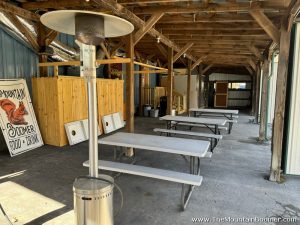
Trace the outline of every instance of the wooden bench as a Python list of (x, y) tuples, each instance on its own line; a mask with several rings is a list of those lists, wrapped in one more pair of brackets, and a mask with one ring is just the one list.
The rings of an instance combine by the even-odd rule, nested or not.
[[(223, 138), (223, 136), (222, 135), (218, 135), (206, 133), (195, 132), (187, 131), (178, 130), (168, 129), (164, 129), (156, 128), (152, 131), (157, 132), (169, 134), (176, 134), (185, 135), (189, 136), (202, 137), (210, 139), (211, 145), (210, 144), (212, 152), (213, 150), (216, 146), (219, 140)], [(214, 139), (214, 144), (213, 142)]]
[[(99, 169), (142, 176), (159, 179), (180, 183), (182, 184), (181, 199), (182, 209), (185, 210), (195, 186), (200, 186), (202, 182), (203, 178), (200, 174), (200, 158), (205, 157), (211, 157), (211, 152), (207, 154), (210, 143), (209, 141), (198, 140), (152, 135), (119, 132), (99, 139), (98, 143), (113, 146), (131, 148), (136, 148), (142, 150), (146, 150), (189, 156), (190, 160), (190, 174), (161, 169), (122, 163), (109, 161), (99, 161)], [(89, 161), (84, 162), (84, 166), (89, 166)], [(188, 190), (184, 191), (186, 186), (188, 186)]]

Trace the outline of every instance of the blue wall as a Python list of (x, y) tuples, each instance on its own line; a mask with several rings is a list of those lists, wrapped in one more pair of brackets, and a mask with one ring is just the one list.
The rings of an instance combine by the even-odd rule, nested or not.
[(28, 86), (31, 91), (31, 77), (38, 75), (38, 66), (37, 68), (38, 60), (38, 55), (29, 47), (25, 43), (18, 39), (13, 37), (14, 36), (8, 32), (4, 27), (0, 26), (0, 79), (25, 78)]

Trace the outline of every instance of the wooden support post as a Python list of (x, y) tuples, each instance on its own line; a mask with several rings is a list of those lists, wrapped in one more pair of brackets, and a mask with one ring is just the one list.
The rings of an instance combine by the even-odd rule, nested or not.
[[(145, 80), (145, 76), (144, 74), (140, 74), (139, 77), (139, 115), (142, 116), (143, 116), (143, 110), (144, 100), (144, 96)], [(142, 67), (140, 67), (140, 70), (144, 70), (144, 68)]]
[(275, 181), (280, 182), (281, 172), (282, 149), (284, 125), (285, 107), (286, 94), (287, 80), (288, 67), (290, 43), (291, 33), (287, 31), (286, 27), (282, 22), (281, 28), (280, 47), (279, 58), (277, 79), (276, 90), (276, 94), (275, 113), (273, 126), (272, 147), (272, 158), (270, 176), (269, 181)]
[(190, 59), (188, 59), (188, 68), (187, 72), (188, 70), (187, 76), (188, 74), (187, 79), (187, 112), (189, 112), (190, 106), (190, 100), (191, 94), (190, 96), (191, 84), (191, 79), (192, 71), (191, 69), (192, 63)]
[(168, 76), (167, 93), (167, 114), (172, 115), (173, 103), (173, 48), (168, 48)]
[(256, 78), (255, 74), (253, 74), (252, 79), (252, 87), (251, 91), (252, 95), (251, 106), (252, 104), (251, 111), (251, 115), (254, 116), (255, 116), (256, 99), (256, 89), (255, 91), (256, 87), (257, 77)]
[[(127, 73), (126, 82), (126, 131), (130, 133), (134, 133), (134, 53), (133, 36), (134, 35), (130, 34), (126, 36), (126, 40), (127, 38), (125, 49), (126, 47), (126, 53), (127, 57), (131, 59), (130, 63), (126, 64), (126, 75)], [(130, 157), (134, 155), (133, 148), (127, 148), (127, 150), (125, 154)]]
[[(37, 28), (38, 33), (37, 37), (37, 41), (39, 46), (39, 53), (40, 51), (39, 58), (39, 63), (43, 63), (47, 62), (47, 55), (43, 54), (40, 53), (43, 53), (45, 50), (46, 44), (46, 40), (47, 34), (46, 27), (40, 22), (39, 21)], [(40, 67), (40, 77), (47, 77), (48, 75), (48, 68), (46, 67)]]
[(147, 67), (146, 66), (144, 70), (149, 72), (145, 74), (145, 86), (146, 88), (150, 88), (150, 81), (149, 68)]
[(201, 63), (198, 68), (198, 107), (201, 108), (203, 103), (204, 98), (203, 94), (204, 95), (202, 88), (202, 80), (203, 70), (203, 66)]
[(259, 121), (259, 111), (258, 113), (259, 108), (259, 104), (260, 90), (260, 82), (261, 72), (261, 68), (259, 64), (257, 65), (256, 74), (256, 84), (255, 97), (256, 95), (255, 102), (255, 122), (258, 123)]
[(259, 139), (259, 141), (265, 141), (267, 137), (266, 136), (266, 132), (267, 114), (267, 101), (268, 87), (268, 83), (269, 71), (270, 61), (267, 59), (265, 59), (263, 65), (263, 71), (262, 90), (261, 99), (260, 118)]
[(58, 70), (58, 66), (54, 66), (53, 69), (54, 67), (54, 75), (56, 78), (59, 74)]

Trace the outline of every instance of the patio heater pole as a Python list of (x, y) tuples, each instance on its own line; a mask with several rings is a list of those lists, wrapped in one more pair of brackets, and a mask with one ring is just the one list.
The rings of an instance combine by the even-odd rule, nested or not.
[(97, 104), (96, 81), (96, 59), (95, 46), (82, 44), (81, 45), (82, 56), (81, 61), (83, 66), (82, 68), (82, 72), (87, 84), (88, 100), (88, 107), (89, 141), (89, 162), (90, 160), (89, 175), (92, 177), (98, 177), (98, 142), (97, 144), (98, 136), (98, 132), (97, 125), (98, 127), (97, 116)]
[(75, 35), (77, 43), (80, 47), (81, 75), (85, 78), (87, 84), (88, 102), (89, 145), (89, 176), (80, 177), (76, 179), (73, 186), (74, 198), (75, 225), (113, 225), (113, 189), (115, 185), (113, 177), (105, 175), (98, 175), (98, 133), (97, 110), (96, 75), (96, 49), (95, 45), (99, 45), (104, 41), (106, 37), (115, 37), (125, 35), (132, 32), (134, 28), (132, 24), (120, 18), (102, 13), (76, 10), (59, 10), (44, 14), (41, 18), (42, 23), (54, 30), (64, 33)]

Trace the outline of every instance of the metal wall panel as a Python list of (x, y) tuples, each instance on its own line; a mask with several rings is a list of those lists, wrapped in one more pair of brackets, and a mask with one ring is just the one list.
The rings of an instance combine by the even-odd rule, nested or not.
[(75, 37), (74, 35), (70, 35), (61, 33), (56, 37), (57, 40), (70, 47), (74, 48), (78, 48), (78, 47), (75, 42)]
[(38, 55), (31, 49), (19, 41), (9, 34), (3, 29), (0, 26), (0, 79), (25, 78), (30, 91), (31, 91), (31, 77), (38, 75), (38, 66), (37, 68), (38, 60)]
[(212, 73), (209, 77), (209, 81), (251, 81), (251, 77), (248, 75), (244, 75), (228, 74), (216, 73)]

